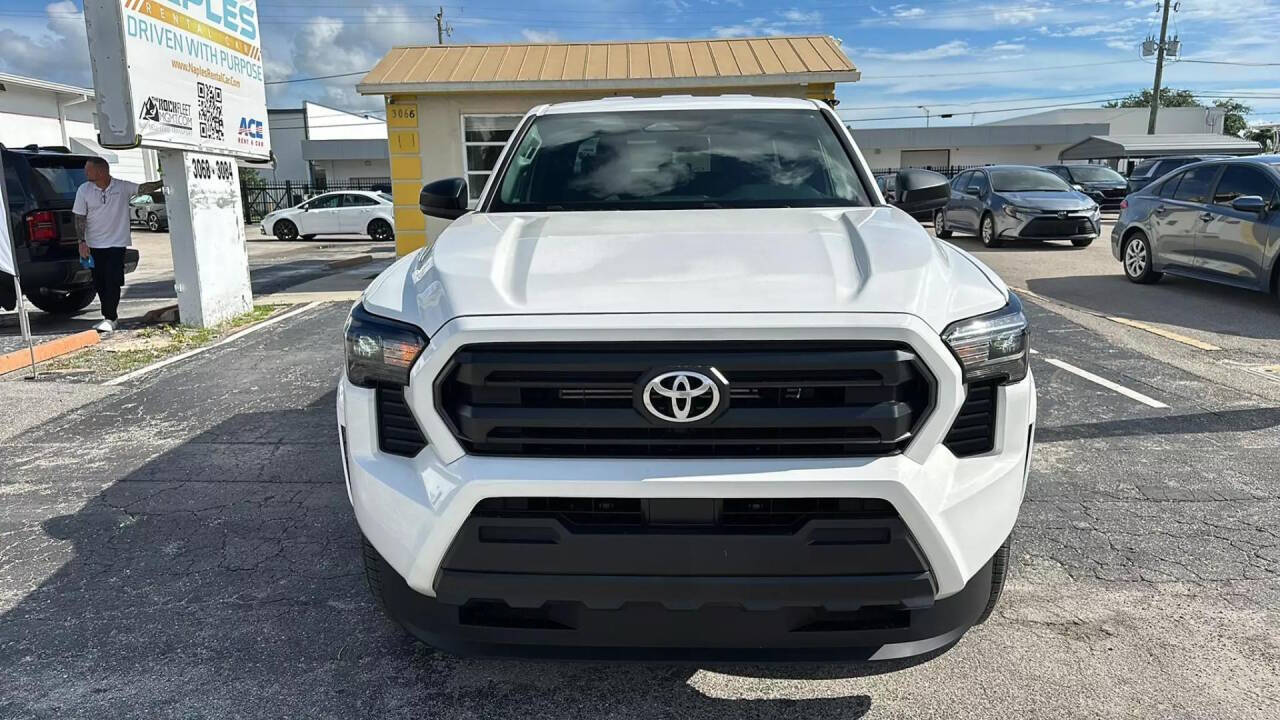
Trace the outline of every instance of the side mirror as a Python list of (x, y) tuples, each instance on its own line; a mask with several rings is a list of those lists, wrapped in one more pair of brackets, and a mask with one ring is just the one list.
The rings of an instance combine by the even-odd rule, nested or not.
[(425, 184), (420, 193), (420, 210), (425, 215), (453, 220), (468, 212), (468, 189), (466, 179), (455, 177), (435, 181)]
[(944, 207), (950, 199), (950, 187), (948, 179), (939, 173), (921, 169), (904, 169), (897, 173), (895, 190), (896, 198), (892, 203), (910, 214), (921, 214)]
[(978, 197), (981, 195), (981, 191), (979, 187), (975, 186), (969, 186), (965, 188), (964, 193), (971, 196)]
[(1234, 199), (1231, 204), (1232, 208), (1238, 211), (1259, 214), (1264, 213), (1267, 209), (1267, 201), (1259, 196), (1253, 195), (1251, 196), (1241, 196)]

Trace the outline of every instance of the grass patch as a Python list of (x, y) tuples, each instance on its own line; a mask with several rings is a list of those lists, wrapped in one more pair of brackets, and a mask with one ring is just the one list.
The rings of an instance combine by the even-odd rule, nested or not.
[(97, 377), (120, 375), (171, 356), (209, 344), (241, 328), (261, 321), (272, 315), (282, 305), (260, 305), (215, 327), (203, 328), (185, 325), (162, 325), (149, 327), (136, 331), (117, 332), (98, 345), (43, 363), (40, 370), (54, 373), (75, 373), (83, 370)]

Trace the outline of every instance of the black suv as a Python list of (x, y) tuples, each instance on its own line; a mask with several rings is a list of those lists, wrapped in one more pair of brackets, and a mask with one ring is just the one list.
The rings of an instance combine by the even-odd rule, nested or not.
[[(84, 164), (91, 156), (73, 154), (65, 148), (28, 146), (21, 148), (7, 148), (0, 144), (8, 204), (8, 219), (14, 242), (15, 258), (21, 279), (23, 294), (37, 307), (52, 314), (73, 314), (88, 306), (95, 295), (90, 271), (80, 264), (72, 207), (78, 187), (85, 182)], [(0, 307), (11, 310), (16, 302), (11, 281), (0, 281)], [(125, 255), (125, 273), (132, 272), (137, 266), (138, 252), (130, 247)]]
[(1141, 190), (1156, 180), (1178, 168), (1193, 163), (1213, 159), (1224, 159), (1230, 156), (1220, 155), (1187, 155), (1185, 156), (1172, 156), (1148, 159), (1141, 162), (1128, 175), (1129, 192), (1134, 193)]

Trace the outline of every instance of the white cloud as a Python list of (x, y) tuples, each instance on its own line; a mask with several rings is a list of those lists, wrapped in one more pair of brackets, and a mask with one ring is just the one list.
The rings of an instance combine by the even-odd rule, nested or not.
[(890, 60), (898, 62), (916, 62), (968, 55), (972, 52), (967, 42), (960, 40), (954, 40), (929, 48), (911, 51), (886, 51), (874, 49), (855, 50), (851, 57)]
[(1041, 10), (1028, 8), (1013, 8), (1015, 9), (995, 10), (992, 17), (997, 24), (1002, 24), (1015, 25), (1035, 22)]
[(1002, 42), (992, 45), (989, 51), (1000, 53), (1022, 52), (1027, 47), (1022, 43)]
[(548, 30), (546, 31), (529, 28), (525, 28), (521, 30), (521, 35), (526, 41), (536, 43), (550, 43), (559, 42), (560, 38), (556, 32)]
[(911, 7), (904, 5), (893, 5), (891, 9), (895, 18), (907, 18), (923, 16), (926, 12), (923, 8), (917, 7)]
[(821, 22), (822, 18), (822, 14), (818, 11), (807, 12), (796, 9), (792, 9), (785, 11), (782, 15), (784, 20), (790, 23), (801, 24), (813, 24)]
[(25, 32), (8, 27), (0, 29), (0, 67), (10, 73), (85, 86), (92, 86), (84, 19), (78, 6), (69, 0), (61, 0), (46, 5), (47, 24), (43, 28)]

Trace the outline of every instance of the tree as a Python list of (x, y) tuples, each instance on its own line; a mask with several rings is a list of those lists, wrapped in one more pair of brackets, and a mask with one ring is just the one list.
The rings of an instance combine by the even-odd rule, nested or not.
[[(1192, 107), (1203, 106), (1190, 90), (1177, 90), (1166, 87), (1162, 87), (1159, 95), (1161, 107)], [(1129, 108), (1150, 107), (1152, 94), (1150, 89), (1143, 89), (1141, 92), (1129, 95), (1121, 100), (1104, 103), (1103, 107), (1120, 108)]]
[(1245, 139), (1252, 140), (1261, 144), (1263, 152), (1275, 152), (1280, 149), (1277, 145), (1275, 131), (1273, 128), (1260, 128), (1247, 128), (1242, 135)]
[[(1214, 100), (1213, 106), (1225, 111), (1223, 134), (1239, 136), (1247, 127), (1246, 116), (1253, 112), (1251, 107), (1232, 98)], [(1160, 107), (1209, 107), (1196, 97), (1192, 91), (1162, 87), (1160, 91)], [(1144, 89), (1140, 92), (1129, 95), (1122, 99), (1105, 102), (1103, 107), (1114, 108), (1137, 108), (1150, 107), (1152, 95), (1150, 89)]]
[(1225, 111), (1224, 120), (1224, 134), (1240, 136), (1247, 128), (1246, 116), (1252, 112), (1252, 107), (1231, 98), (1214, 101), (1214, 106)]
[(240, 168), (240, 175), (241, 185), (246, 188), (259, 188), (265, 186), (266, 182), (261, 176), (258, 170), (251, 168)]

